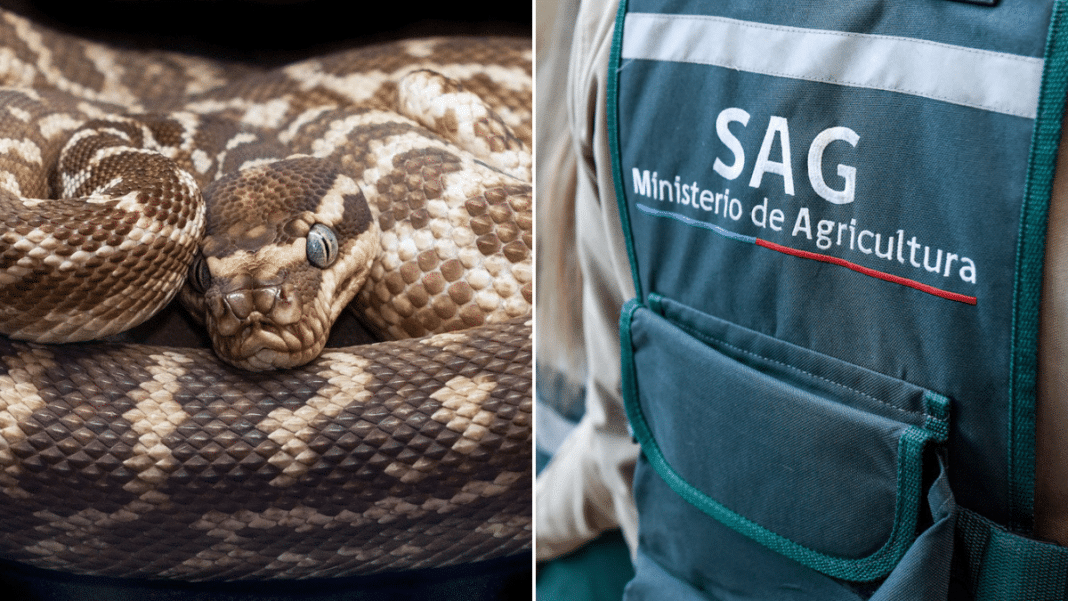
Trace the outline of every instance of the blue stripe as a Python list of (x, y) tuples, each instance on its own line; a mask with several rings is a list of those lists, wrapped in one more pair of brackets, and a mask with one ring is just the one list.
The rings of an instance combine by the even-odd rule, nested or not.
[(730, 231), (717, 225), (694, 219), (674, 212), (658, 210), (640, 203), (636, 203), (638, 209), (647, 214), (658, 217), (665, 217), (677, 220), (687, 225), (709, 230), (727, 238), (752, 244), (755, 244), (756, 238), (752, 236), (747, 236)]

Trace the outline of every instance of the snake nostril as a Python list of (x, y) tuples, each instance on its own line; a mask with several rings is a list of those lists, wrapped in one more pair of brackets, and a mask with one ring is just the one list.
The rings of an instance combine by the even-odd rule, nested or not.
[(240, 319), (245, 319), (249, 317), (254, 309), (254, 303), (248, 291), (239, 291), (229, 293), (224, 297), (224, 301), (234, 315)]
[(258, 288), (252, 291), (252, 297), (256, 310), (264, 314), (268, 314), (273, 308), (280, 294), (280, 290), (276, 287), (265, 287), (263, 288)]

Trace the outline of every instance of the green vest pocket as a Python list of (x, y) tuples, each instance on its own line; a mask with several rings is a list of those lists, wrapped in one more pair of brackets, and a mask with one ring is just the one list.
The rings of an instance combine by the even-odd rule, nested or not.
[(633, 300), (624, 309), (622, 320), (624, 387), (628, 416), (648, 462), (677, 494), (727, 527), (828, 576), (854, 581), (870, 581), (888, 575), (917, 536), (924, 485), (925, 450), (944, 442), (948, 431), (949, 400), (940, 394), (771, 338), (652, 294), (649, 309)]

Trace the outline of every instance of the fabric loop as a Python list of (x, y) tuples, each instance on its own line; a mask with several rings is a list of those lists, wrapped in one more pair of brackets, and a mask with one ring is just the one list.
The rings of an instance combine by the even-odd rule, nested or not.
[(1001, 599), (1012, 599), (1018, 601), (1032, 601), (1064, 599), (1068, 593), (1068, 548), (1022, 536), (1009, 531), (972, 511), (961, 508), (958, 516), (956, 540), (960, 550), (959, 556), (968, 586), (977, 601)]

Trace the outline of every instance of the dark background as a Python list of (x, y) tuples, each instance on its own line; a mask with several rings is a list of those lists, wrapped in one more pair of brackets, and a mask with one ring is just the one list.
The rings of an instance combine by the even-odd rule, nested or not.
[(360, 2), (342, 2), (318, 0), (0, 0), (0, 6), (15, 11), (40, 23), (75, 34), (120, 45), (161, 48), (260, 63), (278, 63), (345, 46), (425, 35), (482, 35), (486, 34), (531, 36), (533, 7), (531, 2), (452, 2), (420, 0)]
[[(464, 3), (417, 0), (401, 2), (337, 2), (309, 0), (0, 0), (0, 6), (58, 30), (99, 41), (128, 47), (165, 49), (266, 65), (275, 65), (345, 47), (425, 35), (509, 35), (530, 37), (532, 33), (532, 4), (528, 2)], [(382, 600), (467, 601), (531, 599), (532, 583), (531, 558), (526, 556), (461, 567), (370, 577), (291, 582), (261, 582), (206, 584), (139, 581), (75, 576), (0, 562), (0, 598), (24, 601), (280, 601), (294, 599), (325, 601), (378, 601)]]

